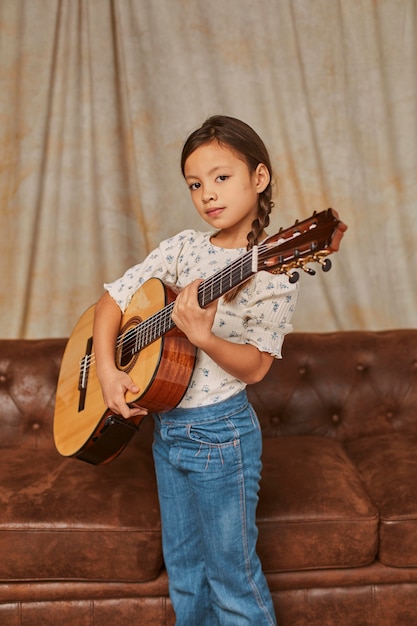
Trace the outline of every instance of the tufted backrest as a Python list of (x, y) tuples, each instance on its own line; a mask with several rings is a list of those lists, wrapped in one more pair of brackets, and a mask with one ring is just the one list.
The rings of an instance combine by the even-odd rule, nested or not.
[(61, 359), (67, 339), (46, 339), (44, 340), (0, 340), (0, 447), (49, 447), (53, 446), (52, 424), (56, 387)]
[[(349, 331), (330, 333), (293, 333), (285, 338), (283, 353), (283, 359), (274, 361), (271, 369), (263, 381), (250, 387), (248, 392), (260, 419), (264, 435), (268, 437), (296, 434), (313, 434), (335, 438), (343, 441), (377, 433), (387, 433), (406, 430), (415, 432), (417, 425), (417, 329), (376, 332), (369, 331)], [(0, 447), (53, 447), (52, 425), (56, 385), (61, 359), (66, 343), (66, 339), (47, 339), (43, 340), (0, 340)]]
[(319, 334), (311, 333), (295, 333), (285, 338), (282, 360), (276, 360), (266, 378), (260, 383), (250, 388), (249, 395), (258, 412), (264, 435), (268, 437), (281, 435), (310, 434), (332, 437), (343, 441), (377, 433), (388, 433), (405, 430), (415, 432), (417, 425), (417, 330), (402, 329), (382, 332), (362, 331), (349, 331)]

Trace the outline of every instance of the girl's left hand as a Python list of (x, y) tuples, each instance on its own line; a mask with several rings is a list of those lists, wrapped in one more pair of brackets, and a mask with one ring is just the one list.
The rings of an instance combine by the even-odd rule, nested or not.
[(211, 337), (212, 333), (212, 328), (217, 308), (217, 301), (213, 302), (205, 308), (201, 308), (198, 301), (198, 288), (203, 280), (195, 280), (180, 292), (175, 301), (172, 315), (172, 319), (176, 325), (187, 337), (191, 343), (197, 347), (203, 347)]

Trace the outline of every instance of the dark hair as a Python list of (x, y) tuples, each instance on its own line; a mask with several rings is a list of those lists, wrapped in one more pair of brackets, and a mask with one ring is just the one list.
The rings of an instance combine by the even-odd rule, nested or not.
[(268, 169), (270, 176), (270, 180), (265, 190), (258, 195), (258, 211), (257, 218), (253, 221), (251, 231), (247, 236), (248, 243), (247, 248), (248, 250), (258, 243), (258, 238), (269, 223), (269, 215), (274, 205), (272, 198), (272, 180), (273, 174), (269, 154), (263, 141), (253, 129), (246, 123), (234, 117), (216, 115), (207, 119), (200, 128), (191, 133), (183, 147), (181, 157), (181, 168), (183, 176), (186, 160), (197, 148), (216, 140), (220, 145), (227, 146), (241, 155), (251, 172), (255, 171), (259, 163), (263, 163)]

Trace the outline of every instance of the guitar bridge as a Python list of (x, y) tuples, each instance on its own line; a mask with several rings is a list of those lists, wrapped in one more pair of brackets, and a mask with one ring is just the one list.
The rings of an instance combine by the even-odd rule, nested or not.
[(89, 337), (87, 341), (85, 354), (83, 358), (81, 359), (79, 377), (78, 390), (80, 391), (78, 411), (79, 412), (83, 411), (85, 407), (86, 396), (87, 392), (88, 381), (90, 366), (91, 356), (93, 344), (93, 338)]

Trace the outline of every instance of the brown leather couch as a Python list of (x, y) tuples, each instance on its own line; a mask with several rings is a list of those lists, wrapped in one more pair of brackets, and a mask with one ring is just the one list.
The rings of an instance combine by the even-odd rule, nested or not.
[[(258, 513), (260, 554), (276, 606), (280, 626), (410, 626), (417, 623), (417, 330), (395, 330), (383, 332), (294, 333), (285, 340), (283, 360), (276, 361), (266, 379), (248, 390), (260, 418), (264, 436), (264, 466)], [(10, 626), (90, 626), (119, 625), (158, 626), (175, 624), (162, 559), (158, 506), (151, 453), (152, 423), (148, 417), (125, 451), (112, 464), (96, 466), (59, 455), (54, 447), (52, 428), (55, 388), (65, 340), (0, 340), (0, 624)]]

